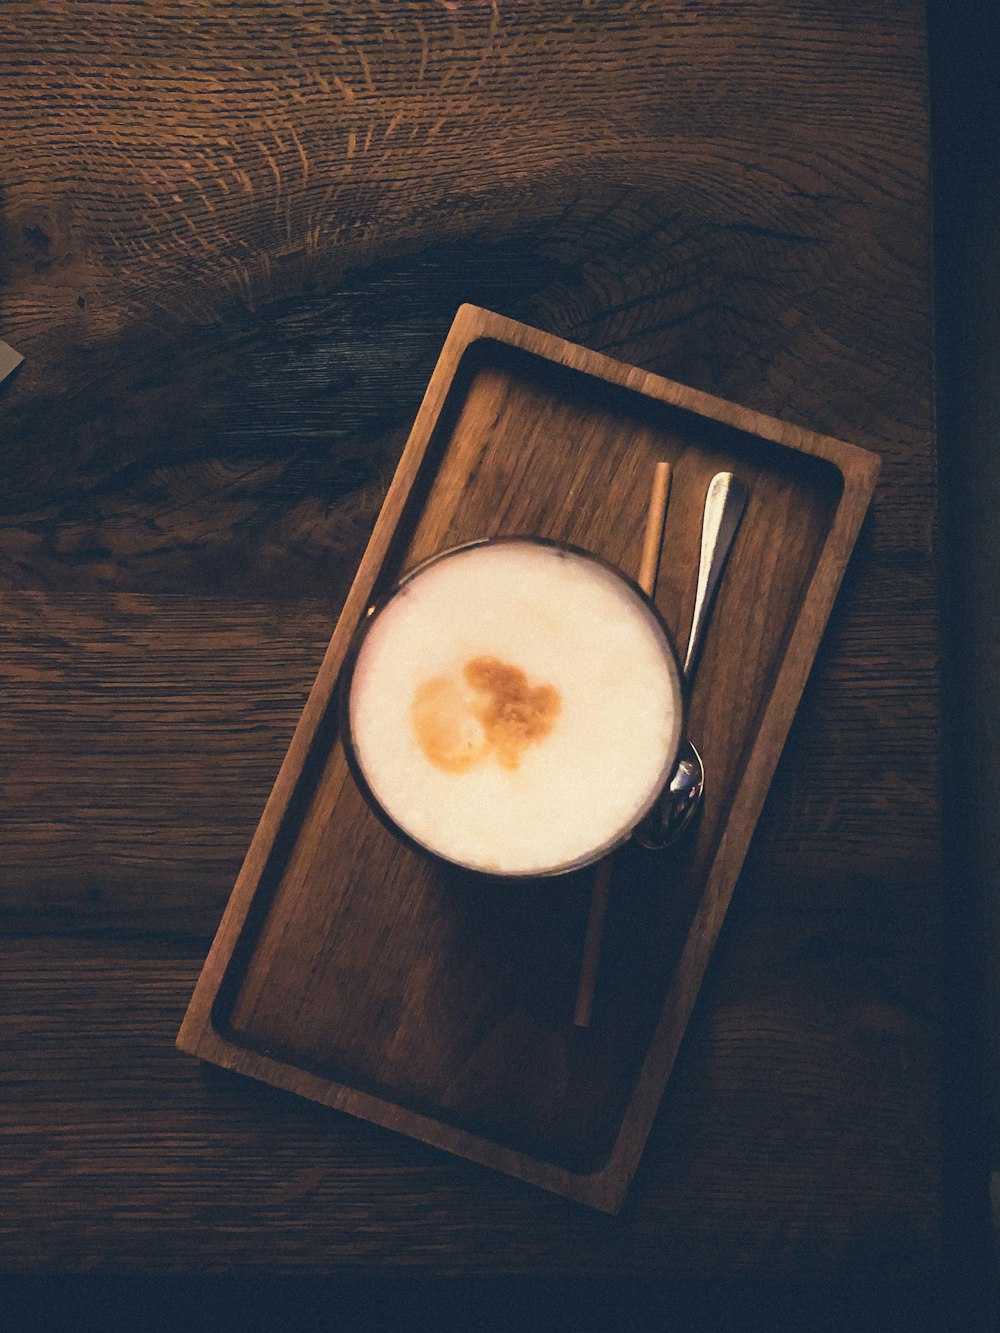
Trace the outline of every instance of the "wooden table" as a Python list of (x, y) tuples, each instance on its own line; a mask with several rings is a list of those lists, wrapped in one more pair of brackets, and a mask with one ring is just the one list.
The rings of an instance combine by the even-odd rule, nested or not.
[[(941, 1097), (948, 1015), (940, 965), (944, 915), (926, 55), (922, 3), (480, 3), (464, 0), (229, 5), (113, 2), (8, 6), (0, 16), (4, 260), (0, 331), (27, 359), (0, 392), (0, 772), (3, 1048), (0, 1262), (7, 1271), (639, 1274), (699, 1278), (924, 1276), (944, 1263), (962, 1201), (949, 1168), (948, 1101)], [(198, 1064), (174, 1050), (175, 1033), (455, 308), (476, 302), (638, 365), (879, 452), (881, 482), (795, 723), (641, 1169), (621, 1217), (609, 1218), (338, 1114)]]

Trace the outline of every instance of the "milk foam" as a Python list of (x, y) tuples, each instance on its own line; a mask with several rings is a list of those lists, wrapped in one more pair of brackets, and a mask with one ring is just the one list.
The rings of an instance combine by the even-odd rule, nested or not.
[[(518, 541), (469, 548), (436, 561), (413, 577), (371, 622), (356, 663), (350, 692), (350, 725), (356, 758), (374, 796), (397, 825), (422, 845), (451, 860), (481, 871), (508, 874), (542, 873), (588, 857), (635, 824), (666, 779), (679, 747), (682, 713), (679, 673), (658, 621), (630, 587), (599, 563), (550, 546)], [(420, 686), (438, 677), (460, 679), (467, 662), (487, 656), (521, 669), (532, 684), (552, 686), (559, 695), (558, 717), (542, 739), (525, 745), (514, 768), (486, 759), (461, 772), (447, 772), (430, 761), (419, 743), (410, 709)]]

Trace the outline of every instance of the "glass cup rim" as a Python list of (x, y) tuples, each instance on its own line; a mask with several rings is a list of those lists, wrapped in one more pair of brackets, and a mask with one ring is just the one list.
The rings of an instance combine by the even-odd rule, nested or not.
[[(628, 842), (667, 789), (687, 733), (688, 697), (685, 678), (673, 634), (652, 598), (635, 579), (610, 560), (590, 550), (560, 539), (533, 535), (508, 534), (468, 540), (434, 552), (404, 572), (370, 602), (353, 631), (340, 670), (338, 682), (338, 732), (349, 771), (371, 812), (404, 845), (436, 862), (488, 880), (511, 881), (559, 877), (593, 865)], [(367, 779), (356, 750), (350, 719), (350, 698), (354, 672), (364, 643), (374, 623), (410, 582), (433, 565), (471, 550), (511, 544), (546, 547), (597, 564), (629, 588), (651, 615), (664, 640), (678, 683), (680, 703), (680, 723), (678, 745), (666, 768), (664, 779), (626, 829), (595, 850), (566, 863), (540, 870), (508, 872), (491, 871), (447, 856), (402, 828), (380, 802)]]

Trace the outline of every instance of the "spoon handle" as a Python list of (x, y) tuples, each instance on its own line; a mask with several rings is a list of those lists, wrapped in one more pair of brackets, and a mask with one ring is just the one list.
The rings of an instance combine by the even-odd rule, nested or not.
[(747, 486), (731, 472), (721, 472), (712, 477), (705, 500), (697, 590), (690, 634), (683, 670), (689, 684), (692, 678), (702, 646), (704, 632), (717, 588), (747, 501)]

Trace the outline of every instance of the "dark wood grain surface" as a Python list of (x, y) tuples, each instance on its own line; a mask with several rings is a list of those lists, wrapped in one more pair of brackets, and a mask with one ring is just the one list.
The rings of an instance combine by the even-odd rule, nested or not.
[[(948, 1242), (940, 946), (948, 927), (941, 847), (935, 464), (924, 16), (922, 3), (508, 4), (503, 3), (139, 4), (9, 4), (0, 13), (0, 131), (3, 137), (0, 335), (27, 358), (0, 390), (0, 908), (5, 1049), (0, 1260), (7, 1269), (666, 1273), (691, 1277), (803, 1275), (936, 1267)], [(883, 461), (880, 486), (799, 711), (650, 1145), (623, 1215), (608, 1220), (362, 1123), (200, 1067), (173, 1049), (174, 1035), (453, 315), (463, 300), (484, 305), (640, 366), (876, 451)]]

